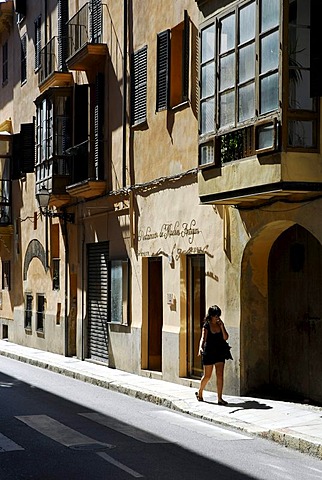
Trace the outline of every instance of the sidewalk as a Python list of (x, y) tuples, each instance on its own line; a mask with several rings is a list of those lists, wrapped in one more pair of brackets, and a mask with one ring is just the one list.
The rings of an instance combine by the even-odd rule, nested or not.
[(17, 345), (0, 339), (0, 355), (14, 359), (68, 376), (144, 400), (149, 401), (214, 423), (236, 428), (250, 434), (257, 435), (277, 442), (286, 446), (317, 457), (322, 460), (322, 408), (306, 405), (248, 397), (224, 396), (229, 403), (227, 407), (217, 405), (217, 397), (215, 393), (204, 391), (204, 402), (198, 402), (195, 397), (196, 389), (160, 380), (152, 379), (110, 368), (90, 362)]

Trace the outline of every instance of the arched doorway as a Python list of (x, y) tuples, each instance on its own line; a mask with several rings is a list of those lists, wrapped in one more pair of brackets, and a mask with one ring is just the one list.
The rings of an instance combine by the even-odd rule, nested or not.
[(322, 268), (322, 247), (316, 238), (301, 226), (294, 225), (282, 233), (276, 240), (271, 249), (268, 262), (268, 283), (269, 349), (269, 382), (273, 392), (282, 396), (288, 396), (301, 399), (309, 399), (315, 402), (322, 403), (322, 382), (321, 378), (322, 364)]

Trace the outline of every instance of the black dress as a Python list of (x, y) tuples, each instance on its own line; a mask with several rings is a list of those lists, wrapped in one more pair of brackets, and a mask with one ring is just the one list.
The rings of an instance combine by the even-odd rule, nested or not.
[(202, 361), (203, 365), (212, 365), (219, 362), (225, 362), (226, 359), (232, 359), (230, 352), (230, 348), (224, 338), (221, 330), (216, 333), (212, 333), (208, 322), (206, 322), (203, 327), (207, 330), (207, 337), (206, 341), (204, 345), (204, 350), (202, 356)]

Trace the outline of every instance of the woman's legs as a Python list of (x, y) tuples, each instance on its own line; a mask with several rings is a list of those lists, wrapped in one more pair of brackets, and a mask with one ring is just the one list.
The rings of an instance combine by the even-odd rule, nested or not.
[(203, 397), (203, 391), (210, 379), (212, 374), (213, 369), (213, 365), (204, 365), (203, 370), (203, 375), (201, 379), (198, 395), (201, 400)]
[(217, 389), (218, 401), (222, 401), (223, 385), (224, 367), (225, 363), (223, 362), (219, 362), (215, 364), (216, 373)]

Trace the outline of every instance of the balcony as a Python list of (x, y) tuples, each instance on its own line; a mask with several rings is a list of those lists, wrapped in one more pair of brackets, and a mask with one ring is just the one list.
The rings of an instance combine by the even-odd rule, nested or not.
[[(104, 194), (106, 190), (106, 184), (105, 180), (101, 179), (101, 174), (97, 171), (98, 167), (90, 161), (91, 154), (89, 141), (86, 141), (81, 143), (81, 144), (70, 149), (71, 161), (71, 184), (67, 186), (66, 191), (69, 195), (81, 198), (93, 198)], [(91, 169), (91, 164), (94, 167)]]
[(69, 70), (87, 71), (92, 70), (99, 71), (101, 67), (104, 63), (107, 55), (107, 45), (103, 41), (103, 27), (106, 23), (103, 13), (103, 6), (100, 2), (94, 5), (87, 3), (67, 22), (68, 34), (69, 41), (68, 48), (68, 56), (66, 63)]
[(14, 12), (14, 7), (13, 0), (8, 0), (0, 3), (0, 33), (5, 32), (5, 31), (9, 32), (12, 25)]
[(199, 196), (202, 204), (233, 205), (239, 208), (248, 208), (278, 201), (300, 201), (313, 198), (320, 195), (322, 191), (322, 156), (319, 152), (299, 151), (282, 151), (279, 146), (279, 138), (280, 134), (277, 122), (269, 122), (264, 124), (237, 130), (218, 137), (213, 141), (206, 142), (200, 146), (200, 152), (201, 164), (198, 176)]
[(61, 52), (63, 48), (62, 39), (58, 37), (53, 37), (42, 49), (40, 53), (40, 68), (38, 72), (38, 85), (41, 93), (50, 88), (51, 87), (58, 86), (62, 87), (71, 85), (73, 80), (72, 74), (69, 72), (63, 71), (62, 58)]

